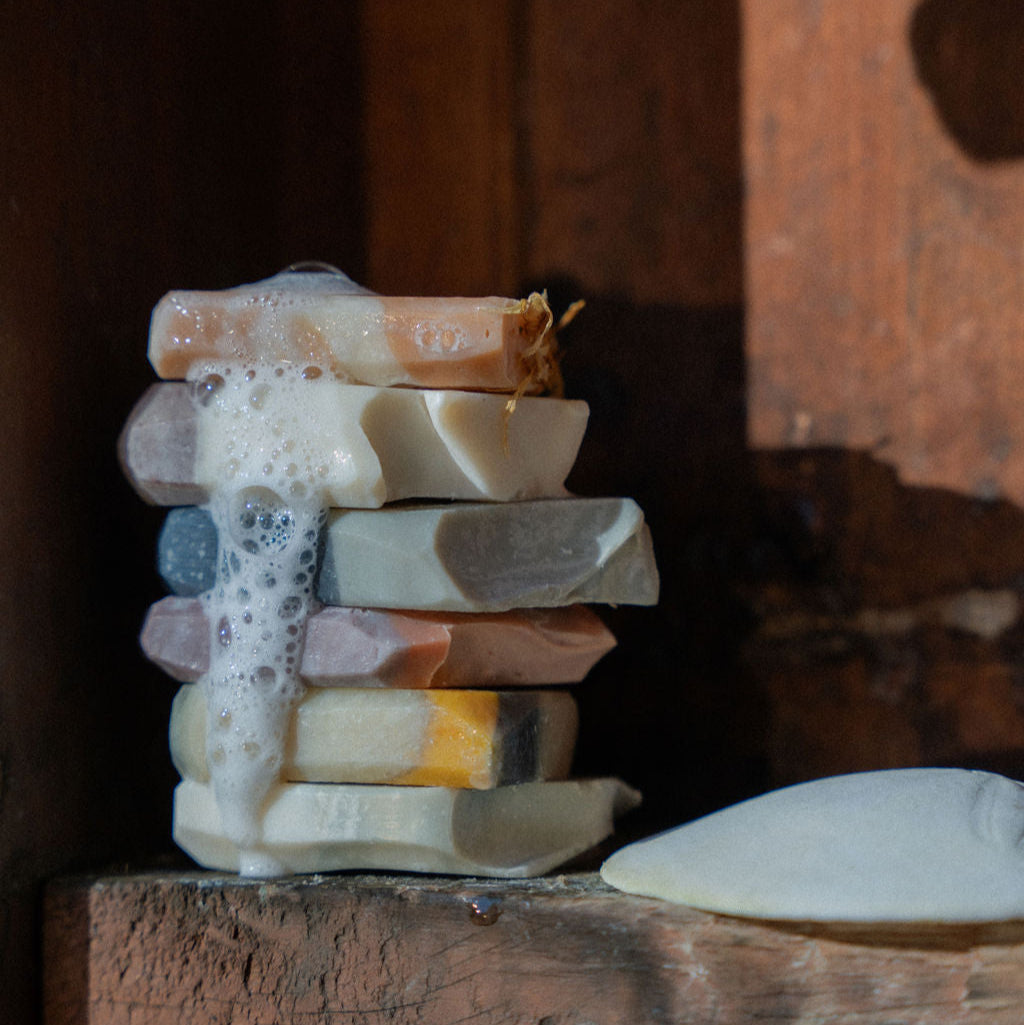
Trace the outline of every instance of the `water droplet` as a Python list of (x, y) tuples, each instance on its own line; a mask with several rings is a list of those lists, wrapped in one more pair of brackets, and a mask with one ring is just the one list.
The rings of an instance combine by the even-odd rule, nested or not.
[(302, 372), (302, 378), (306, 380), (314, 380), (322, 376), (322, 371), (319, 367), (313, 366), (306, 366)]
[(223, 708), (218, 715), (217, 725), (221, 728), (225, 729), (229, 727), (232, 720), (232, 716), (230, 710), (226, 708)]
[(255, 409), (259, 410), (263, 409), (267, 398), (271, 390), (269, 385), (263, 384), (254, 387), (250, 393), (248, 399), (250, 405)]
[(302, 607), (302, 598), (296, 595), (291, 595), (284, 598), (279, 605), (277, 611), (280, 618), (285, 620), (294, 619), (300, 611)]
[(495, 924), (502, 913), (501, 901), (497, 898), (493, 898), (481, 895), (472, 898), (467, 901), (470, 912), (471, 920), (475, 925), (488, 926)]
[(245, 741), (242, 745), (242, 751), (251, 759), (255, 759), (259, 756), (261, 749), (259, 744), (254, 741)]

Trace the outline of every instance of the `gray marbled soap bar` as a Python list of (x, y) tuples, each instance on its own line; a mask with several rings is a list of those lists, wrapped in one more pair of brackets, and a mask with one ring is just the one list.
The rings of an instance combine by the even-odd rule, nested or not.
[[(648, 605), (657, 602), (659, 581), (649, 530), (638, 504), (625, 498), (570, 498), (511, 503), (458, 503), (446, 505), (404, 505), (375, 510), (334, 510), (329, 520), (318, 588), (319, 599), (329, 605), (500, 613), (514, 608), (566, 606), (577, 602)], [(185, 594), (207, 559), (211, 568), (216, 565), (216, 551), (199, 552), (196, 509), (177, 509), (169, 513), (159, 541), (159, 570), (171, 592)]]

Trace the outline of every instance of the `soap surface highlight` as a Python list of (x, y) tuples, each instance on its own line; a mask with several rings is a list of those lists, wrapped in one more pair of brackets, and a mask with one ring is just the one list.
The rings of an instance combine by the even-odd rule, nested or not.
[(980, 922), (1024, 917), (1024, 785), (995, 774), (957, 769), (897, 769), (832, 777), (771, 792), (617, 851), (600, 868), (605, 881), (621, 890), (721, 913), (770, 919), (863, 922)]

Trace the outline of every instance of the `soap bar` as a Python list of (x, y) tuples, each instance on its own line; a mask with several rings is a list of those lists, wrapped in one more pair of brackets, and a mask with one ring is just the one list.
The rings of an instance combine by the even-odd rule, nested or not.
[[(397, 506), (376, 510), (335, 510), (330, 515), (318, 588), (319, 599), (328, 605), (464, 612), (499, 612), (517, 608), (564, 606), (580, 602), (647, 605), (657, 602), (659, 582), (650, 535), (639, 506), (628, 498), (571, 498), (532, 502)], [(171, 564), (192, 566), (193, 531), (180, 508), (169, 512), (159, 539), (159, 570), (171, 592), (182, 593), (182, 582), (169, 568)]]
[[(158, 571), (164, 580), (173, 580), (175, 594), (183, 596), (198, 596), (213, 587), (216, 581), (217, 556), (219, 548), (218, 531), (207, 510), (197, 506), (186, 506), (174, 511), (174, 516), (166, 518), (158, 540)], [(188, 544), (177, 543), (180, 537), (188, 537)]]
[[(530, 783), (488, 790), (424, 787), (296, 783), (279, 785), (266, 803), (262, 847), (285, 873), (311, 873), (353, 869), (435, 873), (516, 878), (543, 874), (593, 847), (613, 831), (613, 819), (639, 804), (639, 795), (616, 779)], [(225, 838), (211, 785), (185, 780), (175, 789), (173, 837), (180, 847), (203, 867), (234, 872), (244, 870), (237, 847)]]
[(523, 385), (537, 392), (552, 384), (553, 361), (548, 342), (553, 317), (545, 299), (536, 293), (527, 299), (383, 297), (357, 286), (341, 273), (282, 273), (266, 280), (221, 291), (174, 291), (163, 297), (152, 313), (148, 356), (158, 375), (164, 379), (184, 378), (197, 363), (228, 360), (317, 366), (342, 379), (363, 384), (512, 391)]
[[(583, 605), (562, 608), (517, 610), (494, 614), (430, 613), (326, 606), (307, 619), (304, 649), (299, 671), (306, 684), (327, 687), (469, 688), (569, 683), (581, 681), (597, 661), (615, 645), (615, 638), (594, 612)], [(210, 628), (200, 600), (170, 595), (151, 605), (140, 635), (140, 643), (147, 656), (177, 680), (194, 683), (209, 668)]]
[[(153, 384), (138, 403), (121, 435), (120, 452), (124, 472), (140, 495), (151, 503), (173, 505), (201, 504), (218, 482), (242, 483), (240, 466), (251, 465), (262, 475), (264, 465), (289, 462), (294, 486), (322, 494), (325, 505), (366, 508), (406, 498), (514, 500), (565, 495), (564, 481), (574, 462), (588, 422), (586, 402), (544, 397), (523, 397), (509, 414), (505, 396), (461, 391), (384, 388), (345, 384), (323, 376), (311, 381), (296, 379), (273, 383), (290, 390), (278, 400), (265, 452), (242, 454), (245, 447), (260, 443), (270, 385), (260, 379), (250, 386), (244, 379), (221, 387), (236, 401), (193, 402), (187, 383)], [(252, 387), (254, 401), (237, 401), (239, 392)], [(249, 484), (265, 483), (254, 477)]]
[(649, 605), (657, 602), (658, 578), (650, 536), (640, 508), (630, 499), (575, 498), (492, 505), (476, 503), (389, 508), (371, 512), (336, 510), (329, 517), (326, 549), (319, 582), (319, 595), (326, 604), (483, 612), (505, 611), (512, 608), (561, 606), (578, 602)]
[[(577, 733), (578, 718), (575, 701), (568, 693), (556, 691), (412, 690), (344, 688), (307, 690), (294, 709), (286, 741), (282, 778), (286, 781), (368, 783), (484, 789), (539, 780), (562, 780), (568, 775)], [(199, 685), (185, 684), (174, 699), (170, 724), (170, 745), (173, 762), (183, 778), (208, 781), (207, 747), (215, 751), (218, 733), (232, 727), (216, 715), (212, 738), (208, 734), (207, 704)]]
[(771, 792), (619, 850), (601, 866), (604, 881), (622, 890), (726, 914), (774, 919), (870, 922), (977, 922), (1024, 918), (1024, 786), (1005, 777), (980, 771), (928, 768), (887, 770), (827, 778)]

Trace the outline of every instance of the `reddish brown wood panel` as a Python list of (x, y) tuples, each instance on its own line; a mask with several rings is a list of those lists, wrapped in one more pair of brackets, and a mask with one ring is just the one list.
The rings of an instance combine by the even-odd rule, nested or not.
[(363, 6), (364, 121), (365, 150), (367, 279), (373, 288), (389, 294), (483, 295), (515, 293), (517, 286), (520, 213), (516, 199), (514, 82), (521, 58), (513, 45), (513, 5), (503, 2), (452, 4), (437, 0), (413, 4), (391, 0)]
[[(741, 222), (739, 137), (738, 16), (736, 3), (669, 0), (625, 5), (615, 0), (535, 0), (526, 19), (526, 76), (522, 89), (524, 267), (533, 280), (569, 275), (584, 296), (625, 296), (639, 303), (708, 306), (738, 303), (742, 296)], [(642, 339), (629, 339), (624, 344), (640, 347)]]
[(873, 0), (859, 4), (745, 1), (743, 7), (743, 70), (750, 437), (756, 447), (842, 446), (870, 451), (896, 466), (905, 481), (1024, 501), (1024, 304), (1024, 147), (1020, 143), (1024, 96), (1009, 69), (1024, 37), (1024, 10), (1017, 4), (962, 5), (936, 0)]
[(636, 301), (703, 305), (738, 303), (741, 287), (736, 6), (730, 4), (661, 2), (624, 8), (611, 0), (451, 5), (438, 0), (412, 5), (392, 1), (365, 5), (364, 36), (368, 277), (377, 289), (431, 293), (517, 291), (527, 281), (539, 284), (571, 277), (582, 296), (626, 296)]
[(1024, 993), (1024, 930), (1020, 923), (988, 927), (843, 929), (811, 924), (784, 926), (720, 917), (612, 891), (591, 875), (511, 882), (358, 876), (262, 883), (212, 875), (128, 876), (60, 883), (49, 890), (46, 926), (46, 1025), (236, 1025), (389, 1021), (441, 1025), (466, 1021), (522, 1025), (610, 1025), (783, 1022), (852, 1025), (881, 1021), (918, 1025), (1017, 1025)]

